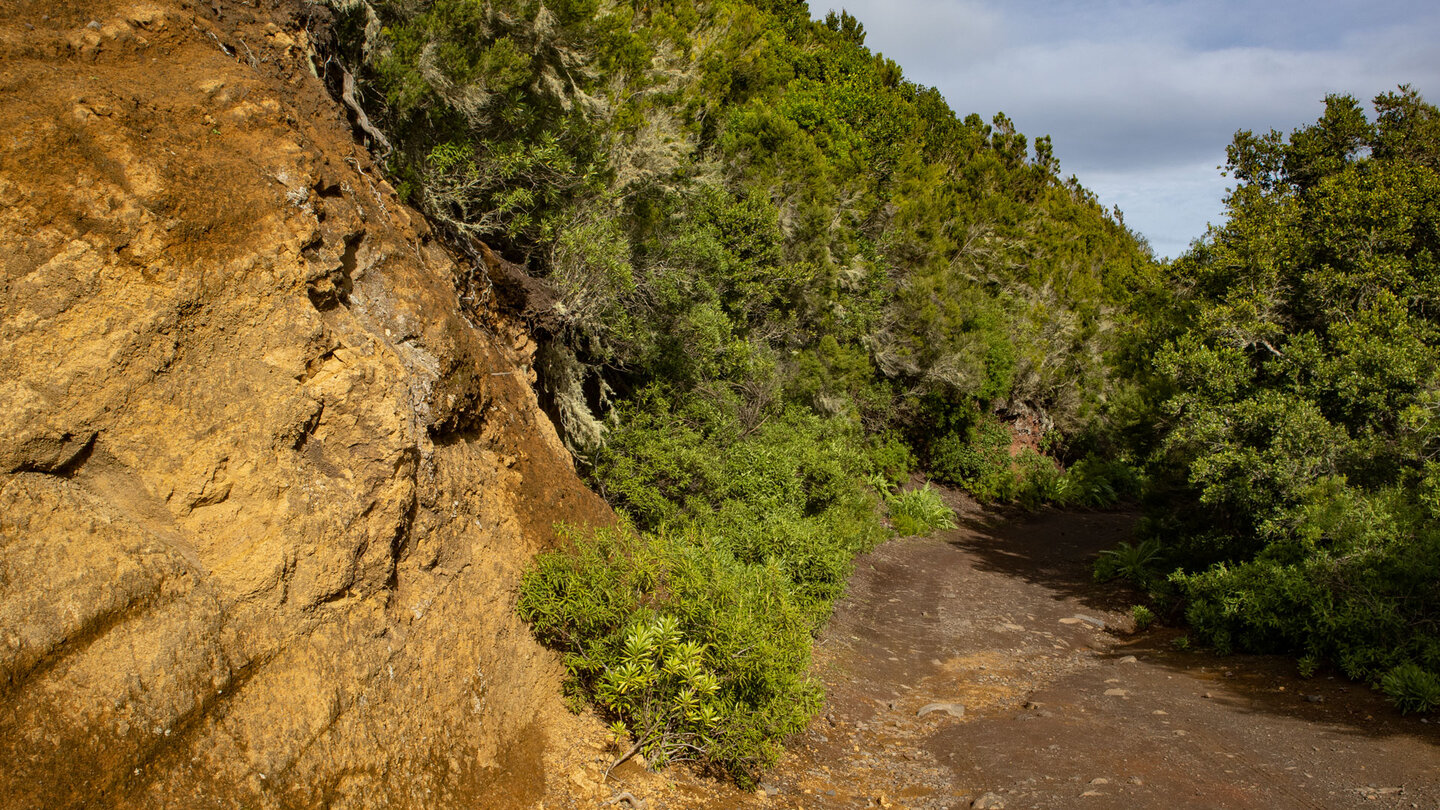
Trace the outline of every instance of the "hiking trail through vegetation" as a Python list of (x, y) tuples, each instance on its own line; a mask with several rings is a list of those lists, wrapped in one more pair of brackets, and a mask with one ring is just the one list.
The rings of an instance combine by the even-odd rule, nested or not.
[(1176, 649), (1183, 630), (1159, 626), (1136, 632), (1130, 610), (1136, 596), (1123, 587), (1093, 583), (1090, 567), (1096, 553), (1131, 535), (1133, 514), (1046, 509), (1029, 515), (978, 507), (963, 494), (945, 491), (961, 518), (961, 527), (926, 538), (896, 539), (859, 558), (850, 588), (817, 643), (815, 671), (827, 687), (826, 705), (754, 794), (672, 773), (646, 774), (630, 762), (615, 771), (605, 796), (631, 791), (655, 808), (971, 808), (1257, 808), (1436, 807), (1440, 799), (1440, 738), (1435, 723), (1398, 714), (1379, 694), (1325, 670), (1302, 680), (1290, 659)]

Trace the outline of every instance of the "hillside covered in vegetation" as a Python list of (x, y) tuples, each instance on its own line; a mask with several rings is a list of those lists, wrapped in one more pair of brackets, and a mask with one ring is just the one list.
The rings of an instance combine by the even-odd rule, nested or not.
[[(544, 291), (531, 316), (541, 397), (590, 482), (628, 521), (616, 529), (569, 528), (570, 552), (543, 556), (522, 585), (521, 610), (540, 637), (564, 652), (575, 698), (593, 702), (651, 763), (692, 760), (743, 781), (752, 780), (820, 704), (807, 670), (811, 638), (845, 585), (852, 557), (894, 531), (920, 534), (951, 519), (932, 491), (907, 485), (915, 469), (988, 500), (1097, 506), (1144, 500), (1152, 516), (1144, 537), (1106, 559), (1217, 647), (1295, 651), (1309, 670), (1326, 663), (1385, 687), (1405, 709), (1440, 704), (1440, 535), (1436, 535), (1436, 251), (1440, 236), (1437, 111), (1407, 89), (1379, 98), (1373, 124), (1351, 98), (1332, 98), (1321, 121), (1290, 136), (1239, 134), (1230, 153), (1229, 220), (1167, 266), (1055, 161), (1048, 138), (1027, 138), (1004, 116), (961, 115), (866, 45), (863, 24), (844, 12), (813, 21), (805, 3), (780, 0), (601, 4), (593, 0), (333, 0), (320, 73), (349, 106), (403, 195), (480, 267), (491, 249)], [(458, 281), (472, 303), (500, 294), (496, 277), (479, 272)]]

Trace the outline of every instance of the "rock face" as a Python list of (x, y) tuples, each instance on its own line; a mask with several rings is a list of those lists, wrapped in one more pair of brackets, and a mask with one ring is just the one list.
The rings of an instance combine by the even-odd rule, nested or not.
[(303, 34), (267, 4), (0, 1), (0, 603), (0, 807), (421, 807), (527, 805), (541, 794), (546, 733), (560, 717), (555, 658), (536, 646), (513, 612), (518, 571), (551, 540), (554, 521), (605, 522), (610, 513), (579, 481), (527, 383), (521, 331), (480, 304), (462, 309), (458, 267), (384, 181), (307, 65)]

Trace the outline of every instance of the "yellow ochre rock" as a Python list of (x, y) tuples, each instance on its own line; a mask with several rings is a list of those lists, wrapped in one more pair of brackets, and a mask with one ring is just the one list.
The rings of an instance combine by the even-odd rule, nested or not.
[(526, 381), (518, 329), (497, 312), (462, 308), (456, 280), (466, 277), (355, 144), (344, 115), (309, 69), (301, 28), (243, 4), (119, 3), (36, 2), (7, 3), (0, 23), (0, 625), (0, 807), (469, 807), (534, 805), (543, 794), (547, 734), (565, 719), (556, 688), (561, 669), (514, 615), (515, 581), (532, 555), (552, 543), (554, 521), (601, 522), (612, 516), (582, 484)]

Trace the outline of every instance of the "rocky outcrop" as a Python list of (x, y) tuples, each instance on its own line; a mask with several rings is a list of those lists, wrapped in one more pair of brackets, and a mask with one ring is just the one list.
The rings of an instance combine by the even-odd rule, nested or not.
[(554, 521), (606, 521), (606, 507), (580, 483), (527, 381), (524, 333), (479, 301), (463, 307), (455, 280), (463, 274), (352, 141), (349, 123), (309, 69), (303, 33), (268, 5), (37, 1), (0, 6), (0, 417), (0, 807), (368, 807), (525, 806), (541, 794), (546, 733), (558, 719), (558, 665), (514, 618), (515, 581), (530, 556), (551, 542)]

